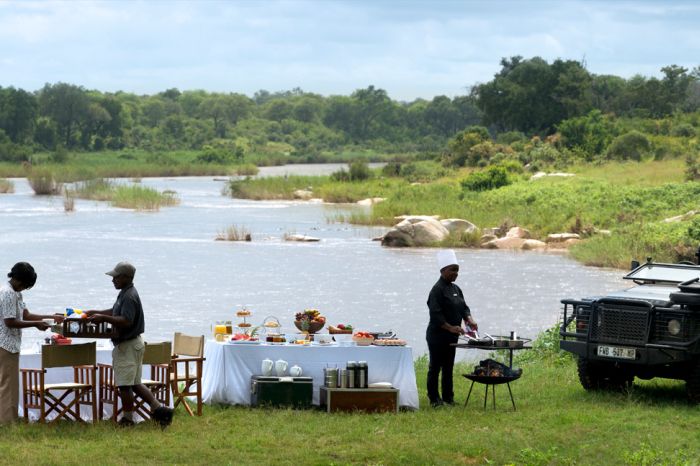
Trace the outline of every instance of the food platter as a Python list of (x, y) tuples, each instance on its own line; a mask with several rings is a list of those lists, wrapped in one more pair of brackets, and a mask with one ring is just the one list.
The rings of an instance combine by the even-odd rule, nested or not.
[(258, 340), (231, 340), (227, 343), (231, 344), (238, 345), (257, 345), (262, 343)]
[(406, 340), (394, 338), (390, 339), (376, 339), (373, 341), (373, 345), (378, 346), (406, 346), (407, 344)]

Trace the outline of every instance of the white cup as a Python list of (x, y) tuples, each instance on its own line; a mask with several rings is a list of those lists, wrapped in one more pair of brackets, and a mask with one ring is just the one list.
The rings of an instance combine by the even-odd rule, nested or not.
[(297, 365), (293, 365), (289, 370), (291, 376), (295, 377), (299, 377), (301, 376), (303, 371), (301, 367)]

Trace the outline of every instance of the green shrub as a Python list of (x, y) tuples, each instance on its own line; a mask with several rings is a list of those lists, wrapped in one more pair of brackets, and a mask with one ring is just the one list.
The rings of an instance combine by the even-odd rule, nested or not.
[(400, 171), (400, 176), (410, 182), (426, 182), (433, 181), (448, 175), (450, 171), (438, 163), (433, 161), (419, 161), (402, 165)]
[(691, 124), (687, 123), (681, 123), (676, 125), (672, 128), (671, 135), (673, 136), (680, 137), (691, 138), (695, 137), (697, 133), (695, 129)]
[(632, 160), (639, 161), (650, 153), (652, 147), (648, 138), (639, 131), (633, 130), (614, 139), (608, 148), (606, 155), (608, 159), (625, 160)]
[(691, 220), (687, 230), (688, 237), (692, 240), (700, 242), (700, 218), (696, 217)]
[(382, 167), (382, 175), (388, 177), (395, 177), (400, 175), (402, 167), (402, 162), (392, 161)]
[(366, 180), (370, 178), (372, 174), (369, 168), (368, 163), (364, 160), (356, 160), (351, 162), (349, 168), (349, 175), (351, 181), (361, 181)]
[(509, 178), (507, 169), (502, 166), (490, 166), (486, 170), (470, 173), (465, 179), (461, 181), (462, 188), (467, 191), (485, 191), (499, 188), (511, 184), (511, 180)]

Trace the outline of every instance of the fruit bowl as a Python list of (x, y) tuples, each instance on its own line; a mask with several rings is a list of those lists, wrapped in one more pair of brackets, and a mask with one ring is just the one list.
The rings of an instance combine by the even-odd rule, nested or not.
[(372, 344), (374, 340), (374, 337), (366, 332), (358, 332), (353, 335), (352, 339), (356, 344), (358, 346), (368, 346)]
[(303, 321), (295, 320), (294, 323), (297, 329), (303, 332), (307, 332), (311, 334), (317, 332), (323, 328), (326, 322), (312, 321)]
[(329, 325), (328, 330), (330, 334), (352, 334), (353, 330), (352, 326), (347, 326), (343, 325), (343, 328), (342, 328), (338, 326)]

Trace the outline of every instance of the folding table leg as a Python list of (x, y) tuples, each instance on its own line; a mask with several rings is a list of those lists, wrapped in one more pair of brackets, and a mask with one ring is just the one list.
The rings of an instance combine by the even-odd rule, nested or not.
[(484, 409), (486, 409), (488, 395), (488, 391), (489, 385), (487, 384), (485, 384), (486, 389), (485, 392), (484, 405)]
[(468, 395), (465, 402), (464, 407), (466, 407), (470, 398), (471, 393), (473, 388), (473, 386), (475, 382), (473, 380), (469, 390)]
[(516, 407), (514, 401), (514, 400), (510, 386), (510, 385), (508, 382), (507, 385), (509, 392), (513, 407), (514, 411), (516, 411)]

